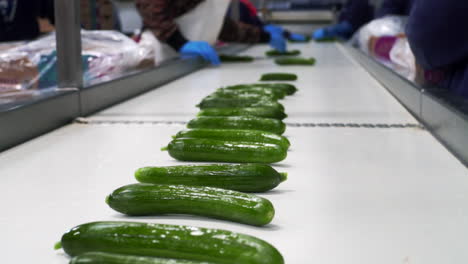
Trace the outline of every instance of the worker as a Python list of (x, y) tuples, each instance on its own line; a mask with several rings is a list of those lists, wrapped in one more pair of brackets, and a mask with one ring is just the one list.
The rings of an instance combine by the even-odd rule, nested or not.
[(374, 11), (373, 7), (369, 4), (368, 0), (348, 0), (345, 4), (341, 13), (339, 17), (339, 23), (323, 28), (316, 30), (313, 34), (313, 39), (317, 40), (321, 40), (329, 38), (339, 38), (348, 39), (363, 25), (372, 20), (374, 15)]
[(451, 93), (468, 99), (468, 32), (462, 28), (468, 12), (468, 2), (456, 0), (415, 0), (413, 7), (408, 20), (407, 29), (407, 34), (408, 40), (417, 62), (424, 70), (443, 70), (443, 79), (435, 80), (436, 84), (444, 88), (448, 89)]
[(381, 7), (377, 10), (376, 17), (379, 18), (389, 15), (393, 15), (408, 16), (410, 13), (414, 0), (384, 0)]
[(40, 31), (38, 18), (47, 18), (52, 24), (54, 21), (54, 0), (48, 0), (22, 1), (18, 0), (0, 0), (0, 41), (15, 41), (28, 40), (36, 38), (40, 35)]
[[(239, 11), (240, 19), (239, 17), (240, 22), (251, 25), (259, 27), (265, 26), (265, 23), (259, 18), (257, 8), (248, 0), (239, 0)], [(284, 37), (292, 41), (299, 42), (303, 42), (307, 41), (307, 37), (301, 34), (293, 33), (287, 30), (282, 29)]]
[(280, 51), (286, 51), (286, 42), (281, 28), (273, 25), (266, 25), (260, 28), (235, 21), (226, 16), (227, 11), (231, 1), (229, 0), (136, 0), (136, 6), (143, 19), (144, 27), (152, 32), (156, 38), (156, 55), (162, 62), (177, 55), (177, 51), (182, 55), (198, 55), (215, 65), (220, 65), (220, 60), (215, 50), (211, 45), (218, 40), (229, 42), (260, 43), (268, 43), (274, 48)]

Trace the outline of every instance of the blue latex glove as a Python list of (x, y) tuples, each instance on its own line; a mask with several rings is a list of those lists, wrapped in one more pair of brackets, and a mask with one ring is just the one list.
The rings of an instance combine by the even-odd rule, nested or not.
[(298, 42), (305, 42), (307, 40), (305, 36), (300, 34), (292, 33), (291, 33), (289, 37), (290, 40)]
[(280, 27), (272, 25), (266, 25), (265, 27), (264, 25), (264, 30), (270, 34), (270, 42), (269, 44), (275, 49), (281, 52), (285, 52), (287, 46), (286, 41), (283, 34), (283, 29)]
[(320, 40), (325, 38), (338, 37), (347, 38), (352, 34), (353, 30), (352, 26), (349, 22), (345, 21), (344, 21), (337, 24), (324, 28), (319, 29), (314, 32), (312, 37), (316, 40)]
[(220, 65), (220, 60), (218, 55), (214, 48), (208, 43), (204, 41), (188, 41), (179, 51), (182, 56), (200, 56), (205, 60), (209, 62), (213, 65)]

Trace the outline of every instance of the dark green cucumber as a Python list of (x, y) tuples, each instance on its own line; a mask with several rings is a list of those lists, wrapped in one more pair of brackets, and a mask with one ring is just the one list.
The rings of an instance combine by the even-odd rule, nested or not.
[(135, 177), (139, 182), (157, 184), (179, 184), (191, 186), (207, 186), (233, 190), (243, 192), (266, 192), (276, 188), (279, 184), (287, 179), (287, 174), (278, 172), (270, 166), (265, 164), (211, 164), (207, 165), (184, 165), (164, 167), (147, 167), (138, 169), (135, 173)]
[(258, 83), (254, 84), (243, 84), (225, 87), (225, 89), (240, 90), (246, 89), (259, 88), (275, 90), (279, 90), (283, 92), (287, 95), (291, 95), (295, 93), (297, 89), (294, 85), (285, 83)]
[(266, 225), (271, 222), (274, 216), (274, 208), (269, 200), (250, 194), (243, 193), (231, 190), (201, 186), (171, 185), (162, 184), (158, 185), (143, 183), (138, 183), (124, 186), (116, 190), (107, 197), (106, 201), (110, 207), (119, 212), (127, 215), (136, 216), (150, 216), (155, 215), (178, 214), (194, 215), (230, 221), (256, 226), (261, 226)]
[(280, 145), (286, 149), (290, 148), (290, 143), (288, 139), (282, 136), (269, 132), (254, 130), (247, 130), (225, 129), (192, 129), (180, 131), (174, 138), (202, 138), (219, 140), (248, 142), (267, 143)]
[(61, 245), (66, 253), (72, 257), (90, 252), (99, 252), (141, 256), (157, 257), (198, 261), (205, 261), (220, 264), (283, 264), (284, 260), (280, 253), (269, 243), (254, 237), (222, 230), (201, 228), (185, 226), (154, 224), (131, 222), (94, 222), (78, 226), (65, 233), (61, 239)]
[(161, 150), (168, 150), (170, 155), (174, 158), (181, 161), (196, 161), (217, 162), (240, 163), (274, 163), (279, 162), (285, 159), (287, 155), (287, 150), (277, 144), (245, 142), (227, 141), (207, 139), (180, 138), (182, 139), (175, 139), (166, 147)]
[(213, 108), (223, 108), (244, 107), (257, 107), (266, 106), (275, 107), (280, 110), (284, 110), (284, 106), (279, 103), (271, 98), (263, 96), (254, 96), (245, 96), (233, 98), (227, 98), (215, 96), (209, 96), (205, 98), (197, 105), (200, 109)]
[(285, 132), (286, 126), (281, 120), (274, 119), (270, 118), (265, 118), (250, 116), (200, 116), (199, 118), (193, 119), (188, 123), (187, 127), (194, 129), (229, 129), (252, 130), (256, 130), (270, 132), (281, 135)]
[(254, 60), (254, 58), (250, 56), (229, 55), (225, 54), (220, 54), (219, 59), (220, 57), (221, 62), (227, 63), (234, 62), (253, 62)]
[(277, 56), (297, 56), (301, 54), (301, 51), (297, 50), (293, 50), (282, 52), (281, 52), (277, 50), (270, 50), (264, 53), (266, 54), (264, 55), (272, 57)]
[(297, 40), (289, 39), (289, 42), (294, 43), (306, 43), (310, 42), (312, 38), (309, 36), (305, 36), (305, 40)]
[(262, 75), (260, 81), (294, 81), (298, 79), (297, 75), (289, 73), (268, 73)]
[(97, 252), (89, 252), (73, 257), (69, 263), (70, 264), (216, 264), (214, 263), (205, 262), (182, 260), (172, 259), (140, 256), (119, 254)]
[(278, 90), (268, 89), (256, 87), (245, 89), (239, 90), (225, 89), (223, 88), (217, 89), (217, 91), (211, 95), (216, 96), (228, 98), (238, 97), (244, 95), (251, 95), (264, 96), (272, 98), (275, 100), (283, 99), (286, 95), (284, 91)]
[(275, 63), (279, 65), (286, 66), (292, 65), (290, 66), (299, 65), (311, 66), (315, 65), (316, 61), (315, 58), (277, 58), (279, 59), (275, 59)]
[(252, 116), (268, 118), (272, 118), (282, 120), (288, 116), (281, 110), (277, 108), (271, 107), (245, 107), (243, 108), (209, 108), (201, 110), (198, 114), (198, 116)]
[(335, 42), (339, 41), (339, 39), (335, 37), (326, 37), (328, 38), (315, 39), (315, 42), (322, 43)]

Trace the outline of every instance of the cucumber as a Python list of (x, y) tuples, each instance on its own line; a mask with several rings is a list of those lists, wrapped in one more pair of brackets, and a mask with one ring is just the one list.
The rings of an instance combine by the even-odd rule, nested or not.
[(277, 50), (270, 50), (264, 53), (266, 54), (264, 55), (272, 57), (275, 56), (297, 56), (301, 54), (301, 51), (297, 50), (293, 50), (289, 51), (281, 52)]
[(274, 216), (274, 210), (273, 206), (269, 200), (250, 194), (243, 193), (231, 190), (201, 186), (170, 185), (162, 184), (158, 185), (141, 183), (124, 186), (116, 190), (107, 197), (106, 201), (111, 208), (123, 214), (134, 216), (144, 216), (174, 214), (182, 214), (202, 216), (207, 217), (235, 222), (256, 226), (264, 226), (271, 222)]
[(73, 257), (69, 263), (70, 264), (214, 264), (214, 263), (194, 261), (171, 259), (163, 258), (149, 257), (130, 255), (117, 254), (98, 252), (89, 252)]
[(297, 89), (294, 85), (285, 83), (258, 83), (254, 84), (243, 84), (225, 87), (225, 89), (239, 90), (257, 88), (267, 89), (274, 90), (279, 90), (283, 92), (287, 95), (291, 95), (295, 93)]
[(263, 74), (260, 80), (261, 81), (294, 81), (298, 79), (297, 75), (289, 73), (266, 73), (268, 74)]
[(272, 107), (245, 107), (243, 108), (209, 108), (202, 110), (198, 113), (198, 116), (252, 116), (268, 118), (272, 118), (282, 120), (288, 116), (282, 110)]
[(191, 186), (203, 186), (214, 187), (233, 190), (243, 192), (266, 192), (276, 188), (279, 184), (287, 179), (287, 173), (279, 173), (269, 165), (263, 164), (211, 164), (209, 165), (184, 165), (164, 167), (147, 167), (138, 169), (135, 173), (135, 177), (139, 182), (157, 184), (179, 184)]
[(287, 155), (287, 150), (280, 146), (275, 144), (263, 143), (241, 142), (206, 139), (180, 138), (182, 139), (175, 139), (166, 147), (161, 150), (168, 150), (170, 155), (174, 158), (181, 161), (194, 161), (217, 162), (240, 163), (274, 163), (279, 162), (285, 159)]
[(304, 65), (311, 66), (315, 65), (316, 61), (315, 58), (277, 58), (279, 59), (275, 59), (275, 63), (279, 65), (285, 66), (294, 65)]
[(174, 138), (202, 138), (220, 140), (233, 141), (248, 142), (267, 143), (276, 144), (281, 146), (286, 149), (290, 148), (290, 143), (288, 139), (282, 136), (269, 132), (260, 131), (254, 130), (245, 130), (223, 129), (192, 129), (180, 131)]
[(309, 36), (305, 36), (305, 40), (303, 41), (301, 40), (297, 40), (289, 39), (289, 42), (294, 43), (306, 43), (310, 42), (312, 38)]
[(169, 258), (211, 262), (219, 264), (284, 264), (284, 260), (280, 253), (269, 243), (254, 237), (222, 230), (201, 228), (185, 226), (155, 224), (131, 222), (94, 222), (77, 226), (64, 234), (56, 248), (63, 247), (64, 251), (72, 257), (90, 252), (99, 252), (141, 256)]
[(264, 96), (252, 95), (247, 96), (243, 96), (234, 98), (227, 98), (216, 96), (209, 96), (205, 98), (197, 105), (200, 109), (213, 108), (222, 108), (243, 107), (247, 107), (268, 106), (275, 107), (279, 109), (284, 111), (284, 106), (280, 104), (275, 100)]
[(339, 41), (339, 39), (335, 37), (325, 37), (327, 38), (315, 39), (315, 42), (322, 43), (335, 42)]
[(281, 120), (274, 119), (270, 118), (265, 118), (250, 116), (200, 116), (199, 118), (193, 119), (189, 122), (187, 126), (188, 128), (209, 129), (229, 129), (252, 130), (256, 130), (270, 132), (281, 135), (285, 132), (286, 126)]
[(254, 60), (254, 58), (250, 56), (229, 55), (225, 54), (221, 54), (219, 57), (221, 61), (222, 62), (226, 63), (233, 62), (253, 62)]
[(232, 98), (239, 97), (243, 95), (252, 95), (263, 96), (271, 98), (275, 100), (283, 99), (286, 95), (284, 91), (279, 90), (267, 89), (257, 87), (247, 88), (249, 89), (236, 90), (220, 88), (214, 93), (211, 95), (215, 96), (228, 98)]

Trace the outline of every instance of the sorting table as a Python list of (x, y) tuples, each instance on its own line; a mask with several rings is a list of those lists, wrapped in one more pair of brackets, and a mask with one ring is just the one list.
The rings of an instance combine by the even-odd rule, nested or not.
[[(269, 59), (259, 59), (252, 63), (228, 64), (218, 68), (208, 67), (138, 97), (37, 138), (0, 154), (0, 205), (3, 211), (0, 215), (0, 245), (3, 263), (36, 263), (65, 264), (68, 260), (63, 251), (54, 251), (53, 246), (70, 227), (87, 222), (104, 220), (135, 221), (220, 228), (256, 236), (269, 242), (279, 249), (288, 264), (383, 264), (406, 263), (437, 264), (443, 263), (468, 264), (468, 252), (465, 248), (468, 231), (468, 170), (425, 130), (417, 126), (417, 121), (371, 76), (337, 44), (314, 44), (292, 44), (291, 49), (300, 49), (304, 55), (317, 57), (316, 67), (278, 67)], [(194, 105), (218, 87), (234, 84), (256, 82), (263, 72), (292, 72), (298, 74), (298, 93), (282, 101), (289, 116), (285, 121), (288, 125), (285, 135), (291, 140), (292, 146), (287, 159), (275, 165), (276, 170), (288, 172), (290, 178), (273, 191), (259, 195), (271, 200), (277, 211), (272, 224), (262, 228), (198, 217), (174, 216), (129, 218), (113, 211), (104, 202), (106, 196), (116, 188), (134, 182), (133, 173), (138, 167), (182, 164), (159, 150), (198, 112)], [(261, 58), (268, 47), (259, 45), (242, 53)], [(368, 128), (368, 124), (407, 125), (411, 126)], [(354, 124), (356, 127), (342, 127), (335, 124)]]

